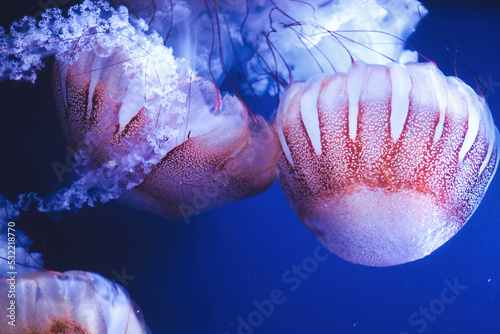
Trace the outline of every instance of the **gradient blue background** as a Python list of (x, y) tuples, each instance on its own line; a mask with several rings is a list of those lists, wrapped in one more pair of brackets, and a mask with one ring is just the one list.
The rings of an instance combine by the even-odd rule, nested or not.
[[(319, 243), (292, 212), (277, 183), (266, 193), (191, 218), (191, 225), (180, 221), (167, 221), (155, 215), (135, 210), (115, 202), (60, 215), (59, 221), (33, 210), (20, 216), (16, 224), (34, 240), (32, 250), (44, 253), (45, 268), (62, 271), (78, 269), (97, 272), (110, 279), (123, 268), (128, 275), (135, 276), (126, 286), (132, 297), (140, 306), (153, 333), (204, 334), (236, 333), (237, 317), (246, 318), (255, 308), (252, 301), (268, 299), (272, 290), (281, 288), (287, 299), (253, 332), (260, 334), (312, 333), (319, 334), (348, 333), (416, 333), (422, 327), (409, 324), (409, 316), (442, 295), (446, 279), (468, 287), (433, 321), (428, 321), (425, 333), (500, 333), (500, 214), (500, 176), (496, 177), (477, 211), (462, 230), (441, 248), (422, 260), (390, 268), (372, 268), (351, 264), (332, 255), (293, 292), (282, 280), (282, 274), (311, 255)], [(36, 191), (47, 195), (61, 187), (51, 166), (52, 161), (65, 162), (66, 146), (56, 115), (48, 65), (36, 84), (0, 82), (0, 192), (12, 200), (20, 193)], [(445, 74), (453, 76), (455, 59), (457, 74), (474, 88), (484, 88), (481, 79), (477, 85), (474, 78), (491, 78), (493, 85), (485, 89), (496, 123), (500, 125), (500, 6), (478, 1), (424, 1), (429, 13), (409, 42), (425, 56), (435, 61)], [(35, 0), (7, 0), (0, 5), (0, 25), (7, 26), (22, 15), (36, 13), (41, 9)]]

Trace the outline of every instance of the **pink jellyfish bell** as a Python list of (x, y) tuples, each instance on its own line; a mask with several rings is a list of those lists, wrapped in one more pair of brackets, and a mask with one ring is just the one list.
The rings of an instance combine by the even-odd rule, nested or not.
[(0, 333), (24, 334), (29, 333), (75, 334), (102, 333), (125, 334), (150, 334), (151, 332), (145, 322), (142, 312), (132, 299), (124, 287), (107, 279), (96, 273), (80, 271), (67, 271), (63, 273), (47, 270), (41, 268), (43, 262), (41, 253), (28, 252), (28, 247), (33, 243), (16, 225), (14, 221), (19, 216), (19, 209), (0, 194), (0, 202), (2, 206), (0, 213), (0, 289), (6, 293), (0, 294), (0, 306), (4, 311), (4, 321), (0, 322)]
[[(279, 143), (271, 125), (260, 116), (253, 116), (237, 97), (229, 95), (222, 96), (214, 82), (196, 75), (186, 60), (175, 58), (170, 48), (165, 47), (159, 35), (148, 30), (144, 21), (127, 20), (126, 7), (119, 7), (108, 21), (113, 31), (97, 32), (89, 42), (92, 48), (85, 46), (79, 52), (77, 60), (61, 57), (54, 70), (56, 95), (60, 118), (69, 143), (80, 152), (90, 169), (103, 168), (128, 189), (121, 197), (141, 208), (152, 210), (170, 218), (186, 217), (228, 202), (244, 198), (266, 190), (276, 179), (275, 169), (279, 152)], [(119, 17), (122, 23), (112, 25)], [(68, 51), (68, 58), (76, 48)]]
[(55, 54), (54, 81), (56, 100), (63, 129), (70, 147), (75, 151), (75, 170), (79, 177), (69, 187), (48, 198), (39, 199), (39, 209), (44, 211), (73, 209), (112, 199), (121, 199), (138, 207), (153, 211), (169, 218), (186, 217), (228, 202), (245, 198), (266, 190), (276, 180), (276, 168), (279, 151), (279, 142), (273, 128), (263, 117), (252, 114), (240, 99), (229, 94), (222, 95), (216, 86), (216, 76), (209, 70), (210, 80), (202, 77), (191, 67), (192, 63), (186, 59), (174, 56), (172, 48), (165, 46), (165, 40), (143, 20), (131, 15), (123, 5), (114, 10), (107, 2), (86, 0), (82, 4), (71, 7), (66, 18), (57, 9), (48, 9), (39, 23), (28, 17), (12, 25), (10, 37), (0, 31), (0, 42), (7, 47), (0, 50), (0, 77), (35, 81), (36, 70), (43, 66), (41, 59), (48, 55)]
[(278, 133), (283, 151), (279, 159), (280, 182), (288, 200), (304, 224), (333, 252), (344, 259), (355, 263), (372, 266), (391, 266), (417, 260), (429, 254), (451, 238), (467, 221), (479, 204), (495, 172), (499, 158), (499, 134), (493, 123), (492, 115), (483, 98), (477, 96), (470, 87), (457, 78), (444, 76), (433, 63), (392, 63), (386, 66), (356, 62), (344, 73), (314, 76), (304, 83), (297, 83), (288, 87), (279, 108), (274, 125)]
[(0, 304), (6, 312), (7, 317), (0, 324), (0, 332), (16, 334), (35, 333), (105, 333), (128, 334), (147, 334), (151, 333), (145, 322), (141, 311), (131, 299), (127, 291), (119, 285), (95, 273), (80, 271), (68, 271), (63, 273), (47, 271), (46, 272), (32, 273), (15, 277), (3, 277), (0, 281), (0, 288), (6, 291), (14, 289), (15, 298), (5, 295), (0, 297)]
[[(244, 198), (266, 190), (275, 180), (279, 144), (271, 125), (260, 116), (252, 116), (240, 100), (233, 96), (226, 95), (222, 98), (216, 86), (208, 80), (182, 72), (186, 69), (173, 62), (172, 56), (167, 53), (164, 58), (141, 58), (140, 62), (134, 61), (118, 47), (104, 58), (92, 51), (80, 54), (75, 64), (59, 62), (55, 65), (54, 78), (59, 115), (68, 141), (72, 147), (79, 150), (80, 157), (87, 159), (88, 169), (107, 168), (116, 177), (135, 186), (120, 196), (141, 209), (148, 209), (169, 218), (186, 217), (228, 202)], [(131, 63), (136, 67), (130, 71)], [(142, 72), (146, 77), (141, 77), (138, 73)]]

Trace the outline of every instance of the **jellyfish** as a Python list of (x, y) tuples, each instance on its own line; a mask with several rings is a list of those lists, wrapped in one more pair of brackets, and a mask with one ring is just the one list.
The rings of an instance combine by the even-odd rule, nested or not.
[(297, 83), (288, 87), (276, 117), (275, 126), (279, 134), (283, 150), (279, 163), (281, 185), (291, 205), (308, 228), (334, 253), (351, 262), (372, 266), (389, 266), (413, 261), (428, 255), (457, 233), (478, 206), (496, 170), (499, 159), (499, 134), (494, 124), (490, 110), (484, 100), (462, 81), (454, 77), (445, 77), (433, 63), (391, 63), (387, 65), (369, 65), (356, 61), (347, 72), (328, 76), (314, 76), (304, 83)]
[[(498, 165), (499, 136), (490, 111), (484, 99), (458, 78), (444, 76), (433, 63), (417, 63), (417, 54), (404, 48), (405, 42), (427, 10), (417, 1), (389, 2), (368, 2), (369, 10), (365, 7), (342, 7), (341, 0), (334, 14), (325, 15), (322, 5), (313, 6), (315, 20), (304, 20), (301, 12), (292, 11), (283, 4), (277, 5), (280, 18), (274, 21), (273, 27), (281, 26), (285, 31), (273, 30), (275, 43), (303, 44), (303, 48), (286, 48), (278, 54), (271, 49), (262, 50), (263, 57), (270, 53), (291, 60), (287, 68), (277, 68), (276, 72), (289, 70), (291, 79), (280, 100), (274, 124), (280, 140), (282, 151), (278, 165), (280, 184), (291, 206), (308, 229), (335, 254), (350, 262), (371, 266), (392, 266), (416, 260), (429, 254), (455, 235), (476, 209), (485, 193)], [(357, 29), (345, 27), (346, 21)]]
[(20, 212), (15, 206), (0, 195), (0, 199), (5, 210), (0, 210), (0, 288), (1, 292), (0, 303), (6, 317), (0, 324), (0, 332), (5, 333), (144, 333), (151, 333), (138, 306), (132, 301), (127, 291), (121, 286), (95, 273), (80, 271), (68, 271), (63, 273), (41, 269), (42, 259), (40, 253), (26, 252), (32, 241), (16, 228), (15, 221)]
[(174, 57), (157, 32), (151, 31), (144, 20), (131, 18), (124, 5), (115, 10), (103, 1), (84, 3), (70, 8), (68, 17), (64, 18), (58, 10), (49, 9), (38, 24), (28, 16), (12, 26), (11, 37), (3, 36), (3, 75), (13, 79), (35, 80), (42, 58), (50, 54), (56, 55), (54, 74), (55, 95), (62, 127), (69, 144), (75, 151), (76, 171), (79, 177), (71, 186), (46, 199), (39, 199), (39, 210), (46, 211), (80, 208), (85, 204), (119, 198), (141, 208), (156, 212), (168, 218), (180, 218), (264, 191), (274, 183), (279, 149), (277, 137), (270, 124), (262, 116), (252, 114), (241, 100), (229, 94), (222, 95), (215, 82), (197, 75), (186, 60)]
[(16, 276), (2, 277), (0, 284), (1, 291), (9, 291), (11, 284), (15, 285), (15, 299), (9, 299), (7, 295), (0, 297), (1, 309), (9, 311), (14, 310), (12, 318), (0, 324), (0, 331), (7, 333), (117, 333), (150, 333), (139, 309), (131, 299), (126, 290), (116, 283), (110, 281), (98, 274), (80, 271), (69, 271), (62, 273), (49, 271)]

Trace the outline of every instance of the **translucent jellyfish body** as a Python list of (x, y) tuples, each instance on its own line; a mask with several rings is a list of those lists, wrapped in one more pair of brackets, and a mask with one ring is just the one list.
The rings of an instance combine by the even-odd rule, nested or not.
[(271, 125), (260, 116), (253, 116), (238, 98), (228, 95), (222, 96), (213, 82), (200, 77), (191, 69), (187, 60), (175, 58), (160, 36), (149, 28), (143, 20), (131, 18), (125, 6), (115, 10), (103, 1), (85, 1), (80, 5), (73, 6), (65, 18), (56, 10), (47, 10), (42, 21), (36, 23), (32, 18), (25, 18), (12, 26), (10, 36), (0, 34), (0, 42), (6, 47), (0, 51), (0, 76), (34, 81), (44, 56), (54, 54), (56, 58), (54, 77), (57, 104), (62, 125), (67, 139), (75, 154), (77, 178), (68, 189), (63, 189), (50, 198), (39, 199), (39, 209), (45, 211), (79, 208), (86, 204), (120, 198), (141, 208), (150, 210), (170, 218), (185, 217), (224, 203), (254, 195), (268, 188), (276, 179), (275, 169), (279, 152), (279, 143)]
[[(245, 0), (217, 1), (193, 0), (128, 0), (126, 4), (133, 16), (142, 18), (165, 39), (165, 44), (172, 47), (174, 56), (187, 59), (197, 72), (207, 78), (213, 75), (218, 82), (228, 76), (235, 78), (235, 71), (245, 76), (246, 82), (256, 95), (276, 94), (280, 86), (288, 81), (291, 72), (294, 80), (307, 80), (312, 74), (322, 72), (330, 73), (343, 72), (350, 66), (352, 58), (370, 63), (387, 63), (389, 58), (403, 63), (417, 60), (417, 53), (404, 49), (404, 42), (413, 31), (422, 17), (428, 12), (417, 0), (342, 0), (334, 1), (312, 0), (307, 1), (269, 0), (249, 1)], [(125, 4), (122, 0), (110, 0), (113, 5)], [(238, 89), (245, 91), (250, 88), (244, 85)]]
[[(148, 328), (139, 309), (131, 299), (125, 289), (97, 274), (78, 271), (69, 271), (64, 273), (52, 272), (42, 272), (13, 277), (3, 277), (0, 281), (0, 289), (4, 292), (0, 298), (0, 305), (7, 315), (0, 325), (0, 332), (5, 333), (103, 333), (130, 334), (150, 333)], [(9, 297), (8, 291), (13, 291), (14, 297)]]
[(43, 262), (40, 254), (26, 251), (32, 242), (22, 231), (18, 230), (14, 222), (20, 211), (0, 194), (0, 202), (3, 206), (0, 212), (0, 291), (0, 306), (4, 311), (4, 320), (0, 324), (0, 333), (110, 333), (123, 334), (150, 333), (140, 310), (131, 299), (127, 291), (122, 287), (95, 273), (76, 271), (70, 271), (63, 273), (38, 269)]
[(495, 172), (499, 158), (499, 135), (486, 102), (458, 78), (444, 76), (432, 63), (390, 64), (386, 66), (355, 63), (347, 72), (329, 76), (321, 75), (313, 77), (306, 82), (293, 84), (287, 90), (279, 108), (275, 123), (283, 151), (279, 160), (280, 182), (288, 200), (304, 224), (333, 252), (351, 262), (373, 266), (388, 266), (409, 262), (426, 256), (452, 237), (467, 221), (479, 204)]
[[(80, 54), (78, 61), (73, 64), (57, 62), (54, 73), (57, 104), (61, 121), (70, 145), (79, 150), (80, 159), (86, 159), (86, 169), (105, 168), (122, 182), (136, 184), (134, 188), (123, 194), (124, 198), (132, 200), (136, 206), (149, 209), (171, 218), (177, 218), (256, 194), (266, 189), (274, 182), (279, 145), (272, 127), (260, 116), (252, 117), (240, 100), (233, 96), (227, 95), (221, 98), (219, 91), (210, 81), (183, 72), (183, 68), (168, 54), (161, 57), (143, 59), (139, 62), (130, 60), (130, 54), (118, 47), (104, 58), (92, 51)], [(159, 81), (150, 85), (150, 81)]]

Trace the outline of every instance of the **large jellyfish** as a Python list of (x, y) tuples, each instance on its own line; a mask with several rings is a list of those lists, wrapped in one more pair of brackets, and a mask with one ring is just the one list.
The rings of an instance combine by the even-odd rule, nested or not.
[[(485, 100), (459, 79), (444, 76), (433, 63), (422, 64), (411, 62), (403, 63), (397, 51), (390, 57), (401, 61), (379, 60), (365, 56), (354, 59), (352, 65), (333, 75), (322, 74), (310, 77), (305, 83), (295, 83), (288, 86), (280, 103), (274, 124), (283, 150), (279, 163), (280, 182), (289, 202), (305, 225), (328, 247), (339, 256), (351, 262), (373, 266), (389, 266), (416, 260), (429, 254), (448, 240), (462, 227), (478, 206), (495, 172), (499, 159), (499, 135)], [(409, 1), (407, 8), (416, 10), (415, 2)]]
[[(287, 48), (279, 55), (292, 60), (292, 77), (307, 81), (303, 83), (291, 82), (282, 96), (274, 123), (282, 148), (279, 164), (279, 179), (286, 197), (304, 224), (333, 252), (351, 262), (373, 266), (390, 266), (413, 261), (429, 254), (448, 240), (464, 225), (481, 201), (498, 165), (499, 136), (486, 101), (458, 78), (444, 76), (433, 63), (419, 64), (415, 53), (403, 49), (402, 44), (426, 10), (416, 1), (368, 2), (373, 20), (363, 21), (361, 13), (366, 7), (344, 7), (332, 15), (322, 16), (325, 12), (321, 6), (315, 7), (315, 15), (322, 24), (304, 20), (299, 11), (278, 21), (298, 43), (303, 43), (306, 48)], [(356, 31), (342, 27), (342, 19), (354, 17)], [(315, 65), (320, 71), (310, 70)], [(310, 63), (300, 61), (308, 58)]]
[(133, 20), (123, 6), (115, 10), (106, 3), (86, 1), (81, 5), (72, 7), (67, 18), (62, 17), (58, 10), (48, 10), (38, 24), (28, 17), (12, 26), (11, 37), (3, 36), (2, 69), (3, 75), (15, 79), (35, 80), (42, 56), (56, 54), (54, 79), (55, 93), (62, 125), (68, 142), (75, 151), (76, 169), (80, 176), (70, 188), (61, 190), (51, 198), (40, 200), (40, 209), (47, 211), (82, 207), (86, 203), (92, 205), (94, 201), (121, 198), (143, 209), (148, 209), (169, 218), (180, 218), (234, 200), (245, 198), (267, 189), (276, 179), (275, 171), (279, 150), (277, 137), (270, 124), (260, 115), (253, 115), (239, 99), (230, 95), (222, 96), (214, 82), (196, 75), (186, 60), (173, 58), (171, 48), (165, 47), (159, 35), (149, 29), (143, 20)]
[(4, 313), (4, 319), (0, 323), (0, 332), (5, 333), (103, 333), (129, 334), (151, 333), (144, 321), (142, 313), (123, 287), (95, 273), (80, 271), (69, 271), (62, 273), (38, 268), (43, 262), (39, 253), (28, 253), (27, 249), (32, 242), (16, 227), (14, 220), (20, 212), (0, 194), (0, 201), (4, 207), (0, 211), (0, 305)]
[(356, 62), (347, 72), (328, 76), (321, 75), (310, 78), (306, 83), (297, 83), (288, 88), (279, 109), (275, 124), (281, 140), (283, 151), (279, 164), (281, 185), (289, 201), (307, 227), (336, 254), (351, 262), (374, 266), (396, 265), (421, 258), (429, 254), (448, 240), (462, 227), (478, 206), (495, 172), (499, 159), (499, 135), (486, 102), (458, 78), (444, 76), (432, 63), (373, 65)]

